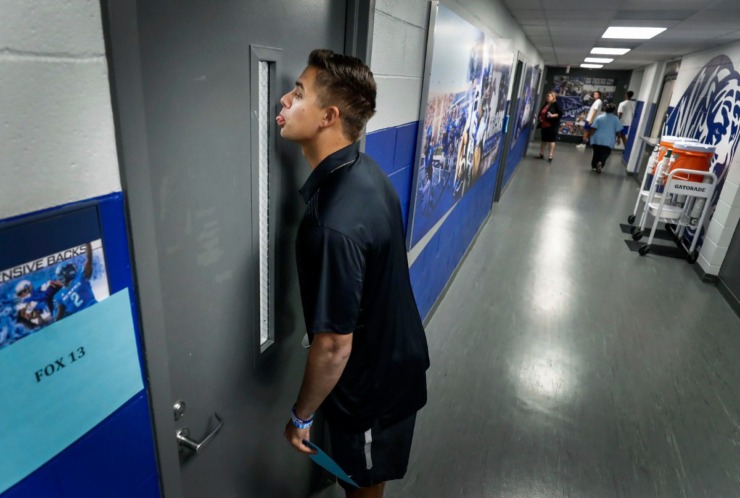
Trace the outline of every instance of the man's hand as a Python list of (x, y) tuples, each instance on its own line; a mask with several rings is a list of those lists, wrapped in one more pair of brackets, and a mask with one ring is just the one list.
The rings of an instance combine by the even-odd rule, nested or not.
[(299, 429), (294, 426), (291, 420), (289, 420), (285, 428), (284, 435), (289, 444), (295, 448), (299, 452), (307, 454), (314, 454), (316, 452), (303, 444), (303, 440), (310, 440), (310, 428), (304, 429)]

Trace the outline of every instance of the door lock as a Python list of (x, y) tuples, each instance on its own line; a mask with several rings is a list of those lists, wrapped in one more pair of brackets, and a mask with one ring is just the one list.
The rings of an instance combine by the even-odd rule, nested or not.
[(174, 405), (173, 407), (174, 413), (174, 420), (176, 421), (183, 417), (186, 409), (186, 404), (185, 402), (181, 400), (177, 400)]

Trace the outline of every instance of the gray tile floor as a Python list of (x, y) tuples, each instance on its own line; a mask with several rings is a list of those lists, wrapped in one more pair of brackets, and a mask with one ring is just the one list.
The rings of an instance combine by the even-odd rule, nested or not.
[(404, 480), (390, 483), (385, 497), (481, 498), (626, 497), (740, 497), (740, 321), (713, 286), (702, 282), (687, 261), (629, 252), (619, 227), (631, 211), (637, 191), (637, 182), (626, 176), (620, 158), (613, 156), (601, 176), (590, 172), (590, 151), (579, 152), (571, 145), (559, 144), (553, 163), (534, 159), (539, 144), (534, 144), (488, 221), (427, 328), (433, 363), (428, 375), (429, 403), (419, 415), (409, 472)]

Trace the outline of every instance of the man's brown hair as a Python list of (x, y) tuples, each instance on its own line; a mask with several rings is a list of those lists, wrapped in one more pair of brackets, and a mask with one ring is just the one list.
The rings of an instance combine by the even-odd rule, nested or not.
[(376, 98), (376, 85), (372, 72), (360, 59), (354, 57), (336, 53), (326, 49), (318, 49), (311, 52), (308, 59), (308, 65), (317, 69), (316, 83), (318, 96), (318, 102), (321, 107), (335, 106), (339, 108), (344, 134), (354, 142), (359, 138), (368, 120), (375, 114)]

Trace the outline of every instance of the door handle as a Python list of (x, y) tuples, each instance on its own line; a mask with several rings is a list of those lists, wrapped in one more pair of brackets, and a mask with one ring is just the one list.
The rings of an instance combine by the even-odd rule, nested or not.
[(176, 434), (177, 441), (180, 447), (188, 449), (196, 453), (198, 453), (209, 444), (216, 436), (223, 426), (223, 420), (219, 417), (217, 413), (214, 413), (214, 417), (219, 424), (200, 442), (190, 438), (190, 429), (186, 427), (178, 430)]

